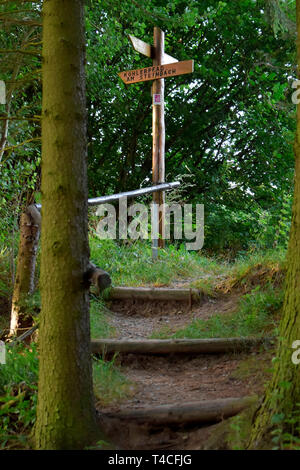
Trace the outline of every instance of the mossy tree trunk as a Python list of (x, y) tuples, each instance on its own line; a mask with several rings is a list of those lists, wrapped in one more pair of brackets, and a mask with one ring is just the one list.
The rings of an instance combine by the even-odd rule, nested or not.
[(89, 255), (87, 229), (86, 122), (84, 52), (84, 0), (45, 0), (43, 6), (43, 93), (42, 142), (42, 215), (41, 256), (41, 320), (39, 336), (40, 352), (37, 416), (34, 436), (36, 449), (81, 449), (96, 437), (96, 418), (93, 393), (91, 359), (88, 298), (88, 287), (83, 281), (83, 275), (88, 267)]
[[(293, 419), (300, 420), (300, 365), (292, 363), (292, 353), (296, 351), (291, 347), (295, 340), (300, 340), (300, 105), (297, 105), (297, 128), (294, 146), (295, 160), (295, 183), (292, 221), (287, 259), (287, 273), (285, 287), (285, 296), (279, 335), (279, 341), (272, 379), (268, 385), (262, 404), (256, 414), (249, 446), (252, 449), (276, 447), (276, 445), (272, 439), (275, 433), (282, 432), (299, 434), (299, 420), (298, 424), (298, 431), (295, 430), (295, 425), (286, 421)], [(300, 70), (300, 0), (297, 0), (297, 48), (298, 78)]]
[(39, 213), (34, 205), (30, 205), (21, 215), (20, 220), (20, 235), (16, 275), (12, 300), (10, 331), (10, 335), (17, 335), (23, 332), (23, 329), (31, 325), (32, 319), (27, 310), (27, 301), (29, 296), (33, 293), (34, 289), (36, 257), (37, 253), (40, 231), (40, 224), (41, 218)]

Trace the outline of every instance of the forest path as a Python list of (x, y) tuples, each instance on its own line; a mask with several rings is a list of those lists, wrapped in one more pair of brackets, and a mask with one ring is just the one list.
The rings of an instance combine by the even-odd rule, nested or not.
[[(126, 410), (135, 410), (169, 404), (179, 405), (185, 403), (227, 398), (237, 398), (261, 393), (265, 379), (264, 369), (269, 365), (270, 351), (264, 351), (259, 347), (248, 352), (219, 354), (183, 355), (153, 356), (131, 354), (119, 356), (117, 360), (121, 370), (133, 384), (133, 395), (117, 404), (104, 407), (98, 404), (104, 414), (102, 424), (107, 434), (118, 447), (124, 449), (168, 449), (197, 450), (205, 447), (207, 439), (215, 426), (185, 426), (183, 422), (180, 428), (172, 426), (153, 427), (150, 423), (138, 424), (134, 422), (126, 422), (105, 417), (108, 412), (117, 416), (118, 412)], [(143, 301), (138, 300), (108, 302), (110, 312), (108, 316), (110, 324), (116, 328), (116, 338), (129, 339), (147, 338), (159, 330), (168, 330), (168, 335), (189, 324), (191, 320), (199, 318), (206, 319), (217, 313), (225, 315), (234, 311), (237, 307), (241, 294), (236, 293), (215, 298), (204, 297), (201, 302), (193, 305), (191, 309), (182, 302)], [(256, 369), (260, 360), (260, 372)]]
[(240, 294), (231, 294), (233, 295), (222, 296), (218, 298), (205, 297), (200, 303), (193, 303), (192, 308), (183, 302), (167, 301), (124, 300), (111, 302), (109, 306), (109, 323), (116, 328), (116, 338), (147, 338), (155, 333), (159, 333), (162, 330), (170, 335), (176, 332), (177, 330), (189, 325), (193, 320), (200, 319), (205, 320), (218, 313), (222, 315), (233, 312), (237, 307), (240, 298)]

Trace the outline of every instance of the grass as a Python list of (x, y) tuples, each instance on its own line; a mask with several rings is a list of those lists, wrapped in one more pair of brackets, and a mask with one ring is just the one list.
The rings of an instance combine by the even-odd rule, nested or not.
[(150, 243), (136, 241), (129, 245), (123, 245), (112, 240), (100, 240), (94, 237), (90, 237), (91, 258), (93, 262), (110, 273), (114, 285), (138, 286), (147, 285), (162, 286), (170, 284), (174, 280), (195, 278), (200, 277), (206, 274), (216, 275), (222, 273), (224, 270), (223, 264), (214, 259), (207, 258), (195, 252), (189, 252), (183, 246), (177, 249), (171, 245), (164, 250), (160, 250), (158, 260), (153, 261)]
[(286, 251), (283, 249), (273, 249), (265, 252), (254, 252), (236, 259), (235, 262), (228, 266), (225, 278), (216, 285), (217, 290), (220, 290), (224, 292), (229, 292), (234, 288), (240, 287), (246, 291), (257, 285), (263, 286), (269, 284), (276, 286), (281, 286), (284, 276), (286, 268)]
[(106, 361), (102, 359), (95, 359), (93, 365), (94, 390), (98, 405), (106, 405), (113, 402), (118, 402), (134, 392), (134, 385), (120, 371), (115, 362), (116, 357), (115, 355), (111, 361)]
[[(198, 288), (211, 297), (216, 297), (221, 293), (229, 293), (234, 289), (238, 289), (245, 293), (241, 298), (237, 311), (226, 315), (217, 314), (207, 320), (194, 320), (191, 324), (171, 335), (169, 329), (165, 328), (153, 334), (151, 338), (199, 338), (245, 336), (261, 336), (272, 331), (276, 328), (283, 299), (282, 283), (286, 267), (285, 256), (285, 251), (281, 249), (272, 250), (262, 253), (249, 253), (239, 257), (233, 263), (206, 257), (200, 253), (186, 251), (184, 247), (176, 249), (172, 246), (160, 251), (158, 261), (153, 261), (151, 257), (151, 246), (144, 242), (137, 241), (126, 246), (111, 240), (99, 240), (92, 236), (90, 242), (93, 261), (111, 274), (113, 285), (168, 285), (178, 279), (188, 279), (187, 286)], [(92, 307), (92, 317), (95, 315)]]
[(111, 325), (110, 327), (107, 317), (107, 309), (103, 299), (92, 296), (90, 303), (90, 318), (91, 338), (106, 338), (114, 336), (115, 330)]
[[(91, 235), (90, 242), (92, 261), (110, 273), (114, 285), (140, 286), (144, 285), (165, 286), (177, 280), (187, 280), (187, 286), (196, 287), (211, 296), (218, 296), (220, 292), (228, 292), (234, 289), (241, 289), (244, 293), (236, 311), (229, 314), (217, 314), (207, 320), (196, 320), (186, 327), (171, 335), (167, 328), (151, 336), (158, 338), (200, 338), (242, 336), (261, 336), (275, 330), (283, 299), (282, 285), (285, 269), (285, 251), (275, 250), (263, 254), (254, 253), (241, 256), (234, 262), (221, 261), (216, 258), (209, 258), (198, 252), (187, 252), (183, 246), (178, 249), (172, 246), (160, 251), (157, 262), (152, 260), (150, 243), (137, 241), (128, 245), (109, 240), (101, 241)], [(0, 365), (0, 448), (26, 448), (30, 446), (28, 436), (35, 420), (37, 392), (38, 358), (36, 347), (32, 344), (30, 347), (18, 346), (8, 349), (6, 366)], [(134, 387), (120, 371), (115, 358), (111, 361), (95, 360), (93, 364), (94, 387), (98, 402), (103, 406), (109, 403), (119, 401), (133, 393)], [(108, 313), (103, 300), (91, 295), (90, 315), (91, 319), (91, 337), (102, 338), (114, 336), (115, 330), (109, 324)], [(7, 264), (4, 260), (3, 272), (0, 276), (0, 298), (7, 299), (12, 292), (8, 280)], [(32, 300), (32, 309), (36, 310), (39, 305), (38, 293)], [(241, 423), (236, 423), (233, 433), (237, 433)], [(0, 252), (0, 268), (2, 262)]]
[[(258, 285), (251, 293), (242, 296), (236, 312), (229, 314), (217, 314), (206, 320), (197, 319), (192, 322), (186, 327), (177, 331), (176, 333), (171, 335), (172, 338), (196, 338), (233, 337), (242, 337), (255, 336), (260, 337), (273, 331), (277, 326), (278, 315), (282, 305), (283, 299), (283, 293), (281, 289), (276, 290), (271, 286), (263, 291)], [(162, 330), (154, 333), (151, 337), (163, 339), (171, 337), (167, 330)]]

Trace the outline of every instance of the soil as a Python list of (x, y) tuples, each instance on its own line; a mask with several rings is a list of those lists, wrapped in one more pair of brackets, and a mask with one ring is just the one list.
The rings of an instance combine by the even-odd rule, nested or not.
[(116, 328), (116, 338), (133, 338), (146, 338), (162, 330), (166, 331), (171, 334), (191, 323), (194, 319), (201, 319), (205, 320), (216, 314), (224, 314), (234, 312), (236, 309), (241, 295), (235, 294), (219, 297), (218, 299), (205, 297), (199, 303), (194, 304), (191, 309), (188, 304), (184, 302), (158, 301), (131, 300), (110, 302), (108, 306), (113, 313), (109, 315), (110, 324)]
[[(266, 380), (265, 369), (270, 365), (271, 351), (263, 351), (259, 348), (248, 353), (187, 356), (178, 355), (164, 356), (129, 355), (119, 356), (118, 360), (122, 371), (134, 385), (133, 395), (120, 403), (101, 408), (101, 411), (117, 412), (121, 410), (135, 409), (166, 404), (181, 404), (187, 402), (211, 400), (221, 398), (231, 398), (261, 394)], [(116, 329), (116, 338), (146, 338), (164, 327), (170, 333), (189, 324), (194, 319), (199, 318), (206, 319), (217, 313), (225, 315), (234, 311), (237, 307), (241, 293), (231, 293), (231, 295), (223, 295), (217, 298), (203, 298), (200, 304), (193, 305), (191, 309), (183, 303), (137, 301), (113, 302), (109, 303), (109, 321)], [(124, 422), (119, 420), (105, 417), (100, 413), (101, 424), (108, 438), (118, 449), (135, 450), (152, 449), (196, 450), (205, 448), (209, 437), (214, 431), (217, 425), (188, 428), (183, 424), (180, 428), (155, 428), (150, 423), (140, 424)]]

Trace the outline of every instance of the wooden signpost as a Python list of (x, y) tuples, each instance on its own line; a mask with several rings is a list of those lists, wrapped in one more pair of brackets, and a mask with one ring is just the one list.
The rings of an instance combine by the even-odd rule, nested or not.
[(178, 62), (175, 64), (171, 63), (169, 64), (161, 65), (139, 69), (121, 72), (119, 74), (120, 78), (127, 84), (132, 83), (170, 77), (173, 76), (180, 75), (193, 72), (193, 60), (188, 60), (186, 61)]
[[(133, 36), (129, 36), (131, 42), (135, 50), (153, 60), (152, 67), (147, 67), (140, 69), (120, 72), (119, 75), (125, 84), (130, 84), (144, 81), (153, 80), (152, 91), (152, 135), (153, 139), (152, 152), (152, 180), (155, 185), (164, 183), (165, 179), (165, 130), (164, 107), (164, 79), (169, 77), (176, 76), (193, 72), (194, 60), (188, 60), (180, 62), (164, 52), (164, 33), (159, 27), (154, 27), (154, 45), (152, 46)], [(157, 226), (159, 238), (153, 240), (153, 257), (157, 257), (157, 247), (164, 247), (164, 235), (165, 217), (164, 210), (162, 209), (154, 214), (155, 225)], [(164, 191), (160, 191), (153, 194), (154, 210), (163, 204), (165, 200)]]

